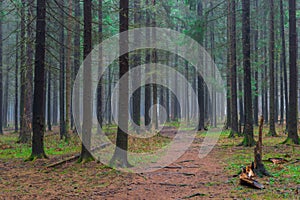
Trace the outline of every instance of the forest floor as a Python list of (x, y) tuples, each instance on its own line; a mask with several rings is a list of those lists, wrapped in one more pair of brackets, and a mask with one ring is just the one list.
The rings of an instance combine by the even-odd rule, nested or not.
[[(23, 162), (31, 154), (29, 145), (16, 144), (17, 134), (13, 133), (6, 133), (5, 136), (0, 136), (0, 199), (128, 199), (224, 199), (300, 199), (300, 162), (292, 163), (300, 157), (300, 146), (279, 144), (287, 137), (281, 133), (279, 137), (268, 137), (264, 135), (263, 159), (274, 157), (281, 157), (291, 161), (282, 165), (275, 165), (265, 161), (266, 168), (274, 176), (270, 177), (257, 178), (266, 188), (262, 190), (258, 190), (239, 185), (238, 177), (233, 176), (239, 173), (241, 166), (249, 165), (253, 159), (253, 148), (246, 148), (237, 146), (243, 138), (228, 138), (228, 132), (222, 133), (218, 143), (213, 150), (207, 157), (200, 159), (198, 155), (205, 133), (199, 133), (190, 147), (171, 167), (160, 169), (154, 172), (138, 174), (126, 173), (111, 169), (97, 162), (92, 162), (81, 164), (70, 162), (54, 168), (46, 169), (45, 166), (72, 155), (74, 155), (80, 151), (80, 141), (74, 136), (72, 140), (67, 143), (60, 141), (56, 132), (46, 133), (46, 152), (50, 159), (31, 162)], [(161, 132), (162, 137), (172, 137), (172, 131)], [(265, 135), (268, 130), (264, 130)]]

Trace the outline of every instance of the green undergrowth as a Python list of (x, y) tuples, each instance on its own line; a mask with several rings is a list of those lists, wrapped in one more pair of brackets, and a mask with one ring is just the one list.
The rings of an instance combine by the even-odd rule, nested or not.
[[(236, 146), (243, 139), (242, 137), (230, 138), (226, 138), (222, 135), (219, 141), (219, 147), (223, 157), (222, 161), (224, 165), (225, 172), (229, 178), (228, 182), (233, 185), (232, 189), (230, 192), (233, 197), (240, 199), (299, 199), (300, 197), (297, 193), (300, 186), (300, 162), (293, 163), (299, 159), (300, 159), (300, 145), (290, 145), (280, 144), (288, 137), (282, 133), (279, 128), (279, 136), (275, 137), (267, 136), (268, 128), (264, 126), (263, 137), (263, 162), (267, 170), (273, 177), (269, 177), (255, 178), (266, 187), (262, 190), (257, 190), (239, 185), (239, 177), (233, 178), (233, 176), (238, 174), (243, 166), (250, 165), (254, 158), (254, 147), (247, 148)], [(278, 165), (267, 161), (269, 158), (283, 158), (289, 161), (288, 163)], [(257, 141), (258, 137), (257, 128), (255, 128), (255, 138)]]
[[(44, 139), (45, 141), (45, 152), (47, 156), (64, 155), (72, 154), (77, 153), (79, 152), (81, 147), (79, 138), (75, 135), (72, 135), (68, 141), (60, 140), (60, 138), (59, 134), (48, 133), (50, 134), (46, 134)], [(21, 144), (17, 143), (18, 139), (18, 134), (14, 133), (10, 133), (0, 137), (0, 160), (21, 159), (19, 158), (25, 159), (29, 157), (31, 153), (31, 144)]]

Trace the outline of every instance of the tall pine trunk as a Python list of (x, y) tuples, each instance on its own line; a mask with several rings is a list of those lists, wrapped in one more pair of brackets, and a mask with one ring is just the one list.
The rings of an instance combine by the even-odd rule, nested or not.
[(51, 71), (50, 66), (47, 71), (48, 71), (48, 81), (47, 88), (48, 86), (47, 91), (47, 120), (48, 130), (51, 131), (52, 131), (52, 123), (51, 119), (52, 117), (51, 113), (52, 115), (51, 106), (51, 81), (52, 83), (51, 77), (52, 79), (51, 75)]
[[(92, 97), (91, 90), (92, 83), (91, 78), (91, 60), (87, 60), (84, 65), (83, 74), (84, 78), (83, 87), (83, 119), (84, 117), (82, 128), (82, 141), (83, 139), (81, 153), (79, 160), (79, 162), (87, 162), (94, 159), (89, 151), (91, 147), (92, 121), (92, 107), (91, 103), (92, 103), (91, 95)], [(85, 0), (84, 3), (84, 59), (87, 59), (89, 54), (92, 50), (92, 0)]]
[(230, 137), (234, 137), (234, 135), (238, 133), (238, 124), (237, 103), (237, 78), (236, 51), (236, 11), (235, 0), (228, 0), (229, 12), (229, 18), (230, 16), (229, 23), (229, 34), (230, 38), (229, 36), (230, 43), (229, 41), (230, 50), (229, 57), (230, 72), (231, 103), (231, 107), (230, 105), (231, 111), (231, 130)]
[(242, 0), (242, 18), (243, 24), (242, 22), (243, 52), (243, 57), (244, 79), (244, 100), (245, 116), (244, 137), (243, 145), (246, 146), (253, 146), (255, 143), (253, 135), (253, 124), (252, 103), (252, 98), (251, 77), (251, 72), (250, 51), (250, 0)]
[[(280, 25), (281, 43), (281, 50), (282, 48), (281, 55), (281, 65), (283, 69), (283, 73), (284, 91), (284, 96), (286, 112), (286, 129), (288, 129), (288, 109), (289, 105), (288, 100), (288, 86), (287, 75), (286, 56), (286, 45), (285, 38), (284, 13), (283, 4), (283, 0), (280, 0)], [(282, 120), (284, 117), (285, 116), (282, 116)], [(281, 95), (283, 96), (283, 92)]]
[(270, 114), (270, 121), (269, 125), (270, 125), (269, 135), (274, 136), (276, 136), (275, 123), (275, 87), (274, 64), (274, 50), (275, 42), (274, 23), (274, 1), (272, 0), (270, 0), (270, 34), (269, 51), (270, 55), (269, 57), (269, 61), (270, 75), (269, 73), (270, 81), (270, 102), (269, 106)]
[[(116, 166), (123, 167), (129, 167), (130, 165), (128, 162), (127, 154), (128, 146), (128, 133), (127, 135), (128, 129), (128, 100), (129, 96), (128, 95), (129, 84), (128, 79), (124, 81), (124, 84), (120, 85), (119, 92), (119, 99), (118, 103), (119, 108), (118, 117), (118, 129), (116, 143), (116, 148), (113, 156), (111, 160), (111, 164)], [(119, 32), (124, 34), (120, 37), (119, 44), (125, 52), (128, 52), (129, 45), (128, 42), (128, 33), (124, 33), (129, 29), (129, 0), (121, 0), (120, 3), (120, 10), (119, 15), (120, 23)], [(129, 71), (129, 54), (125, 53), (119, 57), (119, 80)]]
[[(151, 86), (152, 85), (149, 84), (145, 85), (145, 103), (144, 114), (145, 126), (149, 126), (151, 121), (150, 113), (149, 113), (151, 105)], [(146, 55), (145, 62), (146, 64), (150, 64), (151, 60), (151, 51), (150, 49), (146, 49)], [(151, 19), (150, 12), (147, 8), (146, 13), (146, 27), (149, 27), (151, 22), (150, 19)], [(147, 46), (151, 45), (149, 43), (150, 34), (152, 34), (148, 31), (146, 31), (146, 35), (147, 41), (146, 39)], [(145, 73), (146, 74), (150, 73), (150, 69), (146, 66)], [(146, 0), (146, 5), (148, 6), (149, 4), (149, 0)]]
[(287, 142), (291, 141), (292, 143), (299, 144), (299, 137), (297, 132), (298, 128), (297, 123), (298, 122), (297, 115), (297, 103), (298, 79), (297, 58), (298, 47), (297, 40), (296, 18), (296, 0), (289, 0), (289, 50), (290, 58), (289, 56), (290, 61), (289, 65), (290, 71), (290, 75), (289, 100), (289, 104), (288, 129), (288, 139), (285, 141)]
[[(80, 57), (81, 59), (80, 46), (81, 43), (80, 38), (80, 22), (79, 22), (81, 15), (80, 0), (76, 0), (74, 3), (75, 11), (75, 19), (76, 19), (75, 23), (74, 42), (74, 67), (73, 80), (75, 80), (80, 67)], [(75, 96), (74, 102), (72, 103), (76, 104), (72, 107), (75, 109), (71, 111), (75, 113), (76, 113), (75, 116), (79, 116), (79, 106), (80, 108), (79, 101), (79, 96), (80, 89), (76, 83), (74, 90)]]
[[(100, 127), (102, 127), (103, 122), (102, 113), (102, 106), (103, 88), (104, 90), (103, 84), (103, 80), (101, 76), (100, 78), (97, 89), (97, 116)], [(103, 38), (102, 33), (102, 28), (103, 30), (102, 23), (103, 25), (102, 7), (102, 0), (99, 0), (98, 11), (98, 35), (99, 39), (98, 40), (99, 44), (102, 43)], [(102, 74), (103, 69), (102, 54), (103, 50), (100, 46), (99, 53), (98, 74)], [(98, 132), (100, 131), (99, 129)]]
[(46, 0), (37, 0), (37, 14), (36, 35), (35, 58), (34, 83), (33, 117), (32, 121), (33, 127), (32, 148), (32, 152), (29, 160), (33, 160), (37, 158), (46, 158), (46, 155), (44, 151), (44, 140), (45, 122), (45, 103), (46, 99), (45, 94), (45, 48), (46, 26)]
[[(3, 134), (3, 121), (2, 117), (3, 103), (3, 75), (2, 77), (3, 69), (3, 44), (2, 37), (3, 39), (2, 33), (3, 35), (2, 30), (2, 18), (0, 18), (0, 112), (1, 110), (0, 119), (0, 134)], [(2, 8), (2, 4), (3, 4), (1, 0), (0, 5), (1, 10)]]
[(69, 10), (67, 26), (67, 50), (66, 55), (67, 53), (66, 66), (66, 92), (65, 97), (66, 109), (65, 130), (67, 135), (69, 134), (71, 127), (71, 64), (72, 42), (72, 0), (69, 0), (68, 6)]
[[(19, 99), (18, 93), (19, 89), (19, 80), (18, 76), (19, 72), (19, 49), (16, 49), (16, 56), (15, 63), (16, 61), (15, 76), (15, 97), (14, 114), (15, 130), (16, 133), (19, 130), (18, 125), (19, 125), (18, 121), (19, 111), (18, 113)], [(19, 41), (19, 35), (17, 32), (16, 37), (16, 46), (18, 45)]]
[[(258, 86), (259, 88), (258, 82), (259, 82), (258, 78), (259, 70), (258, 71), (259, 67), (257, 66), (255, 68), (254, 74), (255, 86), (253, 103), (253, 107), (254, 117), (253, 116), (254, 123), (257, 127), (258, 125), (258, 103), (259, 91)], [(259, 48), (258, 47), (259, 33), (259, 29), (257, 21), (255, 26), (254, 41), (254, 48), (255, 60), (254, 60), (256, 64), (258, 63)], [(259, 9), (258, 8), (258, 0), (255, 0), (255, 10), (258, 14)]]
[[(198, 98), (199, 114), (199, 118), (198, 131), (206, 129), (205, 128), (205, 123), (204, 125), (205, 117), (205, 94), (204, 96), (205, 90), (205, 84), (202, 76), (197, 72), (198, 90)], [(203, 6), (202, 1), (198, 1), (197, 10), (198, 20), (203, 20)], [(203, 43), (203, 36), (199, 41), (202, 46)], [(203, 28), (202, 26), (201, 28)], [(202, 25), (203, 27), (203, 24)]]
[[(140, 126), (140, 120), (141, 100), (141, 88), (138, 88), (133, 94), (132, 100), (133, 102), (133, 108), (132, 112), (133, 116), (133, 120), (135, 124)], [(136, 28), (140, 27), (141, 20), (141, 16), (140, 9), (141, 8), (140, 3), (141, 3), (140, 0), (134, 0), (134, 6), (135, 10), (134, 15), (134, 24)], [(135, 67), (141, 64), (141, 52), (140, 50), (136, 50), (133, 59), (133, 67)], [(134, 44), (136, 44), (138, 45), (141, 41), (139, 34), (138, 34), (134, 36)], [(141, 82), (140, 77), (135, 77), (135, 81)], [(138, 131), (140, 130), (135, 130)]]
[(59, 100), (60, 104), (59, 105), (60, 115), (59, 120), (60, 118), (60, 138), (63, 139), (68, 139), (68, 134), (66, 131), (65, 112), (65, 42), (64, 23), (64, 1), (60, 1), (62, 7), (59, 9), (61, 9), (60, 14), (61, 19), (60, 26), (60, 37), (59, 41), (61, 46), (60, 47), (60, 62), (59, 60), (60, 66), (60, 87), (59, 92), (60, 90)]
[(20, 63), (21, 63), (20, 67), (20, 71), (21, 75), (20, 80), (21, 87), (20, 88), (20, 114), (20, 130), (19, 135), (18, 142), (23, 143), (27, 143), (30, 139), (30, 135), (25, 131), (24, 130), (25, 120), (24, 122), (25, 116), (24, 110), (25, 98), (25, 76), (26, 68), (25, 49), (25, 40), (26, 42), (25, 33), (25, 9), (26, 5), (25, 4), (25, 0), (22, 0), (21, 17), (21, 29), (20, 33), (21, 35), (20, 52), (21, 50), (20, 57)]

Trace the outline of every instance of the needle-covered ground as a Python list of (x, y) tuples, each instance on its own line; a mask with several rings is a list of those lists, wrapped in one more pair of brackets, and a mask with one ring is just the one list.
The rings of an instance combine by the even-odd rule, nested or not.
[[(17, 144), (17, 134), (6, 132), (4, 136), (0, 136), (0, 199), (131, 199), (230, 199), (300, 199), (300, 162), (296, 162), (300, 157), (300, 146), (279, 144), (287, 138), (278, 126), (279, 137), (267, 137), (268, 130), (265, 126), (263, 141), (263, 160), (273, 157), (281, 157), (291, 161), (282, 165), (276, 165), (269, 162), (264, 163), (267, 169), (273, 176), (256, 179), (266, 187), (262, 190), (257, 190), (239, 185), (238, 177), (233, 177), (240, 172), (241, 167), (250, 164), (253, 159), (253, 148), (246, 148), (237, 146), (243, 138), (228, 138), (228, 132), (223, 132), (218, 143), (210, 154), (203, 159), (199, 158), (198, 154), (206, 133), (198, 133), (193, 143), (186, 152), (175, 162), (168, 167), (149, 173), (136, 174), (121, 172), (107, 167), (98, 162), (92, 162), (80, 164), (73, 161), (47, 170), (45, 166), (76, 154), (80, 152), (80, 141), (74, 134), (68, 143), (60, 140), (56, 130), (46, 133), (45, 142), (46, 152), (50, 159), (45, 160), (37, 160), (33, 162), (23, 162), (30, 154), (30, 145)], [(167, 144), (175, 134), (175, 129), (169, 127), (161, 131), (159, 135), (145, 142), (151, 146), (150, 152)], [(129, 144), (135, 150), (139, 149), (139, 142), (143, 151), (148, 151), (142, 140), (137, 141), (131, 139)], [(152, 144), (157, 144), (154, 149)], [(114, 134), (112, 130), (110, 134)]]

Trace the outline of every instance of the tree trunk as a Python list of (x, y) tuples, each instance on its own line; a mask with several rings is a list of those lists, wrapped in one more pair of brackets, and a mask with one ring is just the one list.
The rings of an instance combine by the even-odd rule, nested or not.
[(51, 74), (51, 70), (49, 66), (48, 71), (48, 85), (47, 94), (48, 92), (47, 99), (48, 97), (47, 104), (47, 117), (48, 115), (47, 119), (48, 121), (47, 120), (48, 130), (51, 131), (52, 131), (52, 127), (51, 114), (52, 114), (51, 111), (51, 77), (52, 79)]
[[(136, 125), (140, 126), (141, 125), (140, 120), (141, 100), (141, 88), (138, 88), (133, 94), (132, 100), (133, 108), (132, 115), (133, 113), (133, 121)], [(134, 23), (137, 28), (140, 27), (141, 20), (141, 16), (140, 9), (141, 9), (140, 2), (141, 4), (140, 0), (134, 0), (134, 11), (135, 9), (134, 16)], [(141, 64), (141, 51), (137, 50), (134, 55), (133, 62), (134, 62), (133, 67), (135, 67)], [(135, 37), (134, 35), (134, 44), (138, 44), (137, 45), (141, 42), (141, 38), (140, 38), (138, 33)], [(135, 81), (141, 82), (140, 77), (135, 77)], [(135, 130), (138, 132), (139, 132), (139, 130)]]
[[(256, 66), (254, 74), (255, 86), (254, 94), (253, 109), (254, 115), (253, 120), (254, 118), (254, 123), (257, 127), (258, 125), (258, 99), (259, 95), (258, 84), (258, 72), (259, 74), (258, 66)], [(258, 63), (258, 53), (259, 51), (258, 46), (259, 34), (259, 30), (258, 23), (256, 23), (255, 28), (256, 29), (254, 35), (254, 47), (255, 59), (255, 63)], [(259, 9), (258, 8), (258, 0), (255, 0), (255, 10), (258, 14)]]
[[(205, 94), (204, 96), (205, 90), (205, 84), (202, 76), (197, 71), (198, 87), (198, 98), (199, 114), (199, 118), (198, 131), (203, 130), (205, 130), (205, 123), (204, 125), (205, 117)], [(203, 16), (203, 8), (202, 1), (198, 1), (197, 10), (198, 19), (201, 20), (202, 20)], [(199, 41), (202, 46), (203, 43), (203, 36)], [(201, 28), (203, 28), (202, 26)]]
[[(284, 96), (286, 112), (286, 129), (288, 129), (288, 109), (289, 105), (288, 100), (288, 85), (287, 76), (286, 57), (286, 49), (285, 34), (284, 19), (283, 0), (280, 0), (280, 23), (281, 45), (282, 45), (281, 50), (282, 48), (281, 55), (281, 64), (283, 68), (284, 92)], [(281, 95), (283, 96), (283, 92)], [(283, 115), (282, 118), (284, 118)]]
[(276, 136), (275, 123), (275, 83), (274, 78), (275, 80), (274, 71), (274, 47), (275, 43), (274, 24), (274, 1), (272, 0), (270, 0), (270, 38), (269, 51), (270, 55), (269, 57), (269, 61), (270, 75), (269, 73), (270, 81), (270, 102), (269, 106), (270, 114), (270, 121), (269, 125), (270, 125), (269, 135), (274, 136)]
[(27, 56), (26, 64), (22, 66), (23, 70), (24, 76), (22, 84), (24, 84), (24, 97), (22, 106), (22, 124), (20, 132), (22, 136), (23, 137), (19, 138), (19, 142), (24, 143), (28, 142), (30, 138), (32, 129), (32, 98), (33, 88), (32, 84), (33, 74), (33, 49), (32, 44), (34, 40), (33, 32), (33, 28), (31, 24), (33, 19), (33, 2), (28, 2), (28, 6), (27, 4), (28, 9), (27, 14), (28, 22), (27, 26), (26, 51), (26, 58)]
[[(97, 89), (97, 118), (100, 126), (101, 128), (103, 123), (102, 114), (102, 106), (103, 88), (103, 80), (101, 76), (100, 78)], [(102, 0), (99, 0), (98, 11), (98, 33), (99, 37), (98, 41), (100, 45), (101, 44), (103, 39), (102, 30), (103, 19), (102, 14)], [(98, 74), (101, 75), (103, 71), (102, 52), (103, 50), (100, 46), (99, 53)], [(98, 133), (100, 133), (100, 130), (98, 130)]]
[[(81, 15), (80, 0), (76, 0), (74, 4), (75, 8), (75, 19), (76, 19), (75, 23), (74, 42), (74, 67), (73, 80), (75, 80), (80, 67), (80, 59), (81, 55), (80, 50), (80, 22), (79, 22)], [(80, 108), (79, 101), (79, 96), (80, 88), (76, 85), (74, 89), (76, 99), (75, 99), (73, 103), (75, 104), (74, 106), (74, 110), (71, 112), (77, 113), (74, 115), (79, 116), (79, 106)]]
[(72, 37), (72, 31), (71, 33), (72, 27), (72, 0), (69, 0), (68, 6), (69, 10), (68, 22), (67, 29), (67, 50), (66, 69), (66, 92), (65, 97), (66, 107), (66, 111), (65, 128), (66, 134), (69, 134), (71, 127), (71, 53), (72, 43), (71, 45)]
[(198, 131), (205, 130), (205, 125), (204, 123), (205, 119), (204, 112), (205, 114), (204, 107), (204, 81), (201, 75), (198, 75), (198, 98), (199, 114), (199, 120)]
[[(3, 71), (3, 42), (2, 37), (3, 39), (2, 33), (3, 35), (2, 30), (2, 18), (0, 18), (0, 112), (1, 110), (0, 119), (0, 133), (2, 136), (3, 132), (3, 121), (2, 117), (3, 103), (3, 79), (2, 75)], [(2, 8), (2, 4), (3, 4), (1, 0), (0, 4), (1, 10)]]
[[(152, 56), (151, 62), (154, 66), (153, 82), (154, 84), (152, 84), (152, 88), (153, 96), (152, 94), (153, 100), (152, 106), (153, 105), (157, 105), (158, 92), (157, 85), (158, 84), (155, 84), (157, 78), (157, 77), (155, 74), (157, 69), (156, 68), (157, 58), (158, 54), (156, 49), (152, 49), (152, 53), (151, 58)], [(153, 109), (153, 113), (152, 120), (154, 129), (157, 130), (158, 128), (158, 116), (157, 109)], [(155, 10), (151, 15), (153, 21), (152, 22), (152, 27), (156, 27), (156, 15)], [(155, 29), (152, 33), (152, 43), (156, 43), (156, 31)], [(156, 4), (156, 0), (152, 0), (152, 5), (154, 8)]]
[(53, 112), (52, 111), (53, 117), (52, 116), (53, 121), (53, 125), (58, 125), (58, 84), (56, 76), (55, 75), (52, 79), (53, 83), (52, 82), (53, 86)]
[[(19, 98), (18, 94), (19, 84), (18, 73), (19, 75), (19, 50), (17, 47), (16, 52), (16, 58), (15, 63), (16, 61), (15, 76), (15, 97), (14, 114), (15, 130), (16, 133), (19, 130), (18, 125), (19, 125), (18, 121), (19, 111), (18, 113)], [(19, 35), (20, 34), (16, 33), (16, 46), (19, 45)], [(0, 39), (1, 41), (1, 37)]]
[[(82, 128), (82, 145), (81, 154), (78, 162), (87, 162), (94, 159), (89, 151), (91, 147), (92, 121), (92, 101), (91, 86), (92, 82), (91, 77), (91, 60), (88, 60), (84, 65), (83, 74), (84, 78), (83, 85), (83, 119), (84, 117)], [(90, 59), (88, 56), (92, 50), (92, 0), (85, 0), (84, 3), (84, 59)]]
[(299, 137), (297, 131), (297, 120), (298, 122), (297, 115), (297, 101), (298, 83), (298, 79), (297, 58), (298, 47), (297, 40), (296, 17), (296, 0), (289, 0), (289, 39), (290, 67), (289, 65), (290, 71), (290, 76), (289, 99), (289, 104), (288, 131), (288, 137), (286, 142), (290, 141), (295, 144), (299, 144)]
[(60, 101), (59, 99), (60, 105), (59, 104), (60, 110), (60, 118), (59, 116), (60, 122), (60, 138), (63, 139), (67, 140), (68, 138), (68, 134), (66, 131), (65, 112), (65, 48), (64, 43), (65, 45), (64, 20), (64, 9), (63, 11), (64, 5), (64, 1), (60, 1), (62, 7), (60, 8), (61, 10), (60, 14), (61, 18), (60, 27), (60, 52), (60, 90), (59, 88), (60, 94)]
[[(190, 121), (189, 116), (189, 106), (190, 108), (189, 101), (189, 91), (188, 82), (187, 82), (185, 86), (185, 93), (186, 99), (185, 97), (186, 103), (185, 103), (186, 105), (186, 109), (185, 107), (186, 113), (185, 112), (187, 123)], [(190, 81), (189, 80), (189, 65), (188, 61), (185, 61), (185, 73), (187, 81)]]
[(24, 132), (25, 120), (24, 106), (25, 104), (25, 88), (26, 78), (25, 74), (26, 70), (25, 48), (25, 40), (26, 42), (25, 33), (25, 9), (26, 5), (25, 4), (25, 0), (22, 0), (21, 17), (21, 43), (20, 47), (21, 55), (20, 53), (21, 61), (21, 70), (20, 68), (21, 76), (21, 82), (20, 80), (21, 85), (20, 92), (21, 92), (20, 97), (20, 130), (19, 135), (18, 142), (22, 143), (26, 143), (30, 140), (30, 136), (25, 130)]
[(46, 0), (37, 0), (37, 14), (36, 35), (35, 58), (35, 69), (34, 84), (33, 117), (32, 121), (33, 123), (32, 151), (29, 160), (33, 160), (37, 158), (46, 158), (44, 150), (44, 143), (45, 119), (44, 121), (45, 115), (45, 84), (45, 46), (46, 24)]
[(238, 89), (239, 97), (238, 95), (239, 99), (239, 109), (240, 123), (244, 125), (245, 121), (244, 104), (243, 104), (244, 102), (243, 95), (245, 95), (245, 93), (243, 93), (243, 74), (241, 74), (241, 71), (238, 75)]
[[(128, 140), (128, 133), (127, 135), (128, 129), (128, 78), (124, 84), (120, 85), (119, 94), (119, 99), (118, 104), (119, 102), (118, 123), (118, 129), (116, 143), (116, 148), (113, 156), (111, 160), (111, 164), (116, 166), (123, 167), (129, 167), (130, 165), (127, 160)], [(129, 0), (121, 0), (120, 3), (120, 11), (119, 15), (120, 23), (120, 28), (119, 32), (121, 33), (127, 31), (129, 27)], [(129, 62), (128, 53), (123, 54), (125, 55), (120, 56), (119, 61), (119, 66), (120, 70), (119, 79), (121, 79), (129, 70)], [(128, 52), (129, 45), (128, 42), (128, 33), (124, 33), (121, 37), (119, 43), (120, 47), (122, 47), (125, 52)]]
[(275, 61), (276, 59), (275, 70), (275, 74), (274, 72), (275, 76), (275, 100), (274, 98), (275, 104), (275, 113), (274, 117), (275, 116), (274, 120), (275, 124), (278, 124), (279, 108), (279, 101), (278, 94), (279, 96), (278, 81), (278, 73), (281, 73), (278, 71), (279, 63), (278, 56), (276, 56)]
[(9, 93), (8, 95), (9, 85), (9, 72), (10, 70), (8, 64), (6, 68), (5, 81), (4, 93), (3, 114), (3, 127), (6, 128), (9, 126), (8, 121), (8, 99)]
[[(147, 84), (146, 86), (145, 84), (145, 105), (144, 114), (145, 126), (149, 126), (151, 121), (150, 113), (149, 113), (151, 105), (151, 85)], [(151, 51), (150, 49), (146, 49), (146, 58), (145, 62), (146, 64), (150, 64), (151, 60)], [(146, 27), (148, 27), (151, 25), (150, 16), (149, 10), (147, 8), (146, 13)], [(152, 34), (148, 31), (146, 31), (147, 45), (147, 46), (151, 45), (149, 43), (150, 34)], [(151, 71), (150, 70), (146, 65), (145, 74), (147, 74)], [(149, 3), (149, 2), (150, 1), (146, 0), (146, 4), (148, 7)]]
[[(212, 124), (210, 124), (214, 127), (217, 127), (217, 122), (216, 105), (216, 89), (214, 84), (212, 84), (212, 97), (211, 101), (212, 105)], [(215, 61), (215, 57), (214, 53), (215, 45), (215, 34), (214, 21), (212, 21), (211, 24), (210, 37), (211, 49), (211, 53), (213, 61), (214, 63)], [(211, 75), (214, 80), (215, 77), (215, 72), (214, 67), (211, 72), (212, 73)], [(211, 13), (211, 17), (214, 18), (214, 12), (212, 8)], [(210, 3), (210, 7), (213, 8), (213, 4), (211, 0)]]
[[(266, 60), (267, 56), (267, 49), (268, 48), (264, 47), (264, 56), (265, 60), (264, 65), (264, 79), (265, 77), (264, 82), (264, 109), (263, 113), (265, 122), (265, 124), (268, 124), (269, 123), (269, 119), (268, 102), (268, 90), (267, 88), (269, 76), (268, 75), (267, 58)], [(264, 35), (266, 35), (266, 33), (264, 30)]]
[(236, 60), (236, 11), (235, 0), (228, 0), (229, 12), (229, 31), (229, 41), (230, 51), (229, 55), (230, 61), (229, 59), (230, 71), (230, 76), (231, 96), (231, 130), (230, 137), (234, 137), (235, 134), (238, 134), (238, 124), (237, 103), (237, 72), (236, 67), (237, 69)]
[(242, 0), (242, 15), (243, 21), (242, 25), (243, 45), (243, 55), (244, 63), (243, 61), (244, 75), (244, 100), (245, 116), (244, 137), (243, 145), (246, 146), (253, 146), (255, 143), (253, 135), (253, 124), (252, 103), (252, 98), (251, 77), (251, 72), (250, 51), (250, 0)]

